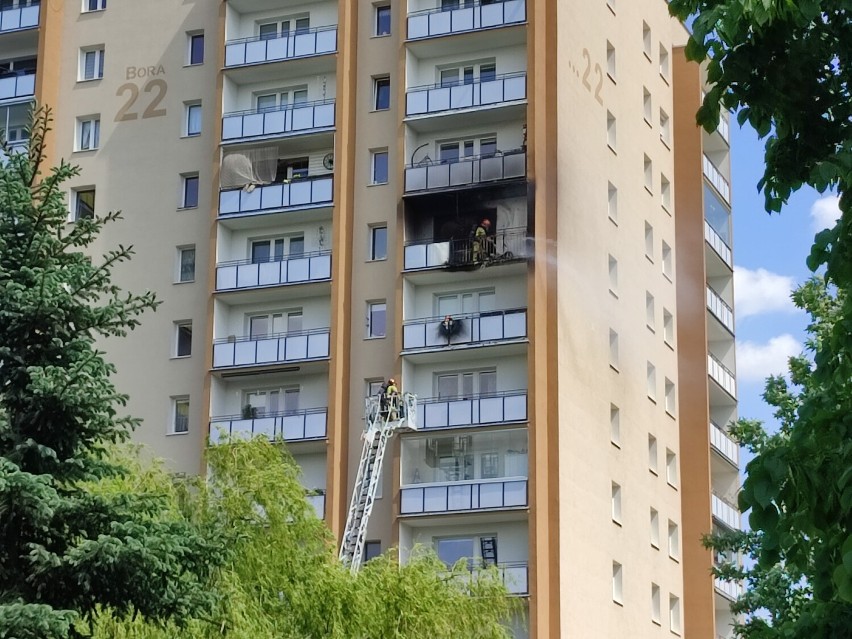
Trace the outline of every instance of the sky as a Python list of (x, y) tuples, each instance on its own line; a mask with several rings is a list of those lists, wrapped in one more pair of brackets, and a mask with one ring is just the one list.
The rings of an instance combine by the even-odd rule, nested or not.
[(762, 419), (770, 429), (774, 421), (771, 409), (761, 399), (766, 375), (786, 372), (786, 358), (803, 350), (807, 315), (794, 307), (790, 298), (791, 289), (811, 276), (805, 262), (816, 232), (833, 225), (839, 214), (836, 195), (820, 194), (806, 186), (794, 195), (779, 215), (765, 213), (763, 196), (755, 187), (763, 172), (763, 143), (749, 126), (740, 129), (732, 116), (731, 125), (735, 313), (737, 350), (737, 383), (740, 417)]

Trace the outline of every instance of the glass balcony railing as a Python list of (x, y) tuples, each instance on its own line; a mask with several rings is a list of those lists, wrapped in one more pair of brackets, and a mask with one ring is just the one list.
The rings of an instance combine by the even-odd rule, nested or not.
[(308, 283), (329, 280), (331, 276), (331, 253), (327, 251), (285, 256), (280, 259), (261, 262), (246, 260), (223, 262), (216, 266), (216, 292), (273, 286)]
[(732, 251), (710, 224), (705, 220), (704, 228), (705, 230), (705, 240), (728, 266), (732, 268)]
[(704, 175), (722, 197), (726, 203), (730, 205), (730, 186), (728, 181), (705, 154), (702, 165)]
[(228, 189), (220, 191), (219, 202), (219, 216), (223, 217), (241, 214), (251, 214), (268, 213), (332, 205), (333, 195), (333, 177), (329, 174), (294, 179), (285, 183), (276, 183), (256, 187), (252, 190), (240, 189)]
[(9, 100), (30, 97), (34, 96), (35, 88), (35, 73), (27, 73), (29, 74), (13, 75), (0, 77), (0, 100)]
[(423, 240), (408, 242), (404, 249), (404, 270), (408, 271), (438, 268), (449, 268), (471, 266), (479, 264), (489, 265), (514, 260), (531, 258), (532, 248), (529, 244), (526, 228), (514, 228), (512, 229), (500, 229), (492, 236), (488, 236), (480, 247), (472, 238), (452, 239), (437, 242), (433, 240)]
[[(529, 567), (527, 561), (518, 561), (498, 563), (495, 565), (498, 577), (506, 587), (508, 593), (511, 595), (521, 596), (529, 594), (529, 584), (528, 579)], [(469, 565), (472, 574), (456, 576), (456, 579), (463, 580), (464, 583), (469, 583), (475, 574), (481, 579), (486, 579), (490, 577), (491, 573), (486, 572), (480, 573), (473, 572), (473, 565)]]
[(36, 28), (39, 23), (39, 15), (40, 7), (38, 3), (31, 6), (5, 9), (0, 12), (0, 33), (18, 30)]
[(718, 521), (732, 529), (736, 530), (740, 529), (740, 513), (737, 507), (725, 499), (714, 493), (711, 496), (711, 502), (712, 514)]
[(264, 137), (313, 133), (332, 130), (335, 124), (335, 100), (326, 100), (294, 104), (272, 109), (252, 110), (228, 113), (223, 116), (222, 125), (222, 141), (227, 142)]
[(713, 380), (732, 397), (736, 399), (736, 380), (733, 372), (714, 356), (708, 353), (708, 373)]
[(452, 333), (448, 334), (446, 329), (442, 330), (443, 317), (426, 318), (407, 321), (403, 325), (403, 350), (435, 349), (461, 345), (482, 346), (507, 341), (523, 339), (527, 337), (527, 308), (520, 308), (458, 315), (452, 316), (455, 323)]
[(260, 416), (246, 418), (240, 415), (213, 417), (210, 422), (210, 443), (214, 445), (219, 443), (223, 435), (247, 439), (263, 435), (272, 441), (279, 440), (294, 442), (324, 439), (327, 434), (327, 408), (317, 408), (305, 410), (271, 413)]
[[(28, 148), (29, 140), (22, 140), (24, 141), (19, 141), (9, 144), (9, 155), (15, 155), (28, 152)], [(5, 166), (9, 160), (5, 151), (0, 150), (0, 165)]]
[(401, 487), (400, 510), (402, 515), (425, 514), (500, 509), (527, 507), (527, 478), (508, 479), (483, 480), (435, 484), (422, 484)]
[(407, 39), (420, 39), (519, 24), (526, 21), (526, 0), (500, 0), (496, 2), (465, 0), (453, 8), (438, 7), (409, 13), (407, 23)]
[(306, 497), (307, 501), (313, 508), (318, 519), (323, 519), (324, 517), (326, 496), (325, 491), (311, 491)]
[(282, 334), (272, 334), (254, 337), (237, 337), (233, 336), (213, 341), (213, 368), (219, 368), (258, 365), (265, 365), (327, 359), (329, 355), (329, 336), (330, 332), (327, 327), (305, 331)]
[(526, 174), (526, 153), (524, 149), (518, 149), (485, 156), (472, 156), (449, 162), (422, 162), (405, 168), (405, 193), (436, 191), (452, 188), (482, 185), (515, 178), (524, 178)]
[(303, 30), (272, 38), (258, 36), (228, 41), (225, 45), (225, 67), (229, 68), (333, 53), (337, 51), (337, 25)]
[(712, 287), (707, 286), (707, 307), (716, 318), (732, 333), (734, 332), (734, 314), (733, 310)]
[(502, 104), (526, 99), (526, 72), (520, 72), (496, 76), (492, 79), (458, 84), (438, 84), (411, 88), (406, 91), (406, 116), (433, 114), (459, 109), (488, 106), (498, 106)]
[(722, 427), (711, 421), (710, 424), (710, 439), (712, 447), (716, 450), (735, 466), (739, 465), (739, 446), (728, 434)]
[(522, 423), (527, 421), (527, 390), (517, 390), (466, 397), (418, 399), (419, 409), (417, 416), (417, 430), (432, 430), (452, 428), (460, 428), (511, 423)]

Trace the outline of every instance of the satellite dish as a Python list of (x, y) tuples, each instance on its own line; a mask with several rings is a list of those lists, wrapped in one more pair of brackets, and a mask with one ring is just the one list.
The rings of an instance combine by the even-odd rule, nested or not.
[(334, 153), (328, 153), (323, 157), (322, 164), (326, 170), (333, 170), (334, 164)]

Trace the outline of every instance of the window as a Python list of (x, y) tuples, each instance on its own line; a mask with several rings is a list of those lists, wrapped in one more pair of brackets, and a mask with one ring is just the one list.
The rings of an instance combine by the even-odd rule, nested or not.
[(609, 365), (618, 372), (619, 366), (619, 358), (618, 335), (614, 330), (610, 329), (609, 334)]
[(614, 116), (611, 112), (607, 111), (607, 144), (612, 151), (616, 150), (617, 135), (616, 132), (616, 120)]
[(379, 78), (374, 78), (374, 110), (386, 110), (390, 108), (390, 81), (389, 77), (381, 77)]
[(673, 315), (665, 309), (663, 309), (663, 335), (664, 341), (668, 346), (673, 346), (674, 342), (674, 332)]
[(99, 146), (100, 124), (99, 116), (89, 116), (89, 117), (77, 119), (77, 151), (96, 150)]
[(178, 271), (177, 282), (182, 283), (195, 281), (195, 246), (188, 246), (186, 247), (178, 247)]
[(293, 415), (299, 411), (300, 403), (300, 386), (286, 388), (273, 388), (245, 390), (243, 394), (242, 411), (244, 419), (253, 419), (282, 414)]
[(195, 33), (187, 33), (188, 43), (188, 65), (201, 65), (204, 61), (204, 32), (199, 32)]
[(107, 0), (84, 0), (83, 7), (83, 12), (89, 12), (102, 10), (106, 9)]
[(276, 172), (274, 183), (288, 183), (293, 180), (307, 178), (309, 174), (309, 157), (298, 157), (294, 158), (279, 159), (277, 163)]
[(292, 311), (271, 313), (260, 315), (247, 316), (250, 339), (256, 339), (272, 335), (279, 335), (291, 333), (298, 333), (302, 331), (303, 321), (303, 315), (301, 309), (291, 310)]
[(308, 33), (310, 28), (310, 17), (302, 17), (300, 18), (291, 18), (264, 23), (258, 25), (258, 34), (261, 40), (269, 40), (281, 37), (287, 37), (293, 31), (298, 35)]
[(73, 192), (74, 204), (73, 219), (77, 220), (94, 218), (95, 210), (95, 188), (89, 189), (81, 189)]
[(368, 303), (368, 319), (367, 317), (368, 327), (367, 334), (369, 338), (386, 337), (386, 303), (382, 301)]
[(189, 410), (190, 404), (189, 397), (174, 397), (172, 400), (172, 414), (170, 434), (184, 434), (189, 432)]
[(614, 602), (620, 605), (623, 605), (623, 589), (622, 566), (618, 562), (612, 561), (612, 597)]
[(387, 258), (388, 238), (388, 228), (384, 225), (370, 227), (370, 244), (369, 253), (371, 261), (383, 260)]
[(664, 210), (670, 213), (671, 207), (671, 185), (670, 181), (665, 177), (667, 176), (661, 174), (661, 204)]
[(658, 451), (657, 440), (655, 436), (648, 434), (648, 463), (650, 472), (656, 475), (658, 472)]
[(184, 322), (179, 322), (175, 324), (175, 357), (190, 357), (192, 349), (192, 321), (186, 321)]
[(186, 120), (185, 124), (186, 128), (185, 133), (186, 136), (195, 136), (200, 135), (202, 123), (202, 107), (200, 103), (187, 103), (185, 107)]
[(617, 260), (609, 254), (608, 261), (609, 289), (610, 293), (617, 297), (618, 291), (618, 265)]
[(363, 558), (365, 563), (377, 557), (381, 554), (381, 540), (368, 540), (365, 541)]
[(662, 109), (660, 109), (660, 140), (668, 147), (670, 146), (671, 136), (671, 130), (670, 119), (666, 112)]
[(647, 364), (647, 395), (651, 400), (656, 401), (656, 375), (655, 366), (649, 362)]
[(652, 43), (651, 30), (648, 24), (643, 21), (643, 53), (650, 62), (652, 51)]
[(662, 268), (664, 276), (670, 280), (671, 280), (673, 276), (672, 253), (671, 249), (667, 243), (663, 240), (662, 245)]
[(653, 254), (654, 252), (654, 236), (653, 227), (646, 221), (644, 226), (645, 230), (645, 255), (653, 264), (654, 258)]
[(676, 487), (678, 483), (678, 471), (677, 458), (675, 453), (668, 449), (666, 451), (666, 469), (667, 481), (672, 487)]
[(610, 80), (614, 82), (616, 81), (616, 54), (614, 46), (607, 40), (606, 47), (606, 52), (607, 74)]
[(371, 184), (384, 184), (388, 182), (389, 169), (388, 160), (388, 150), (372, 151), (372, 169)]
[(650, 292), (646, 291), (646, 326), (653, 332), (655, 332), (655, 298)]
[(646, 190), (651, 192), (653, 187), (653, 167), (652, 160), (646, 155), (644, 155), (644, 182)]
[(651, 127), (652, 115), (652, 100), (650, 90), (649, 92), (647, 88), (643, 87), (643, 116), (646, 123)]
[(681, 621), (680, 602), (678, 597), (670, 594), (669, 599), (669, 615), (670, 629), (672, 633), (679, 634), (681, 633)]
[(611, 487), (611, 514), (613, 522), (621, 525), (622, 513), (621, 488), (619, 484), (612, 482)]
[(197, 174), (191, 174), (182, 176), (182, 185), (181, 208), (195, 208), (198, 206), (199, 184), (199, 178)]
[(660, 43), (659, 52), (659, 64), (660, 74), (666, 82), (668, 82), (669, 72), (669, 55), (667, 49)]
[(258, 112), (272, 111), (285, 108), (290, 104), (294, 105), (305, 104), (308, 100), (308, 89), (303, 85), (300, 87), (296, 87), (285, 89), (280, 89), (270, 93), (257, 94), (255, 97), (256, 108)]
[(620, 448), (620, 409), (611, 403), (610, 408), (611, 440), (611, 443)]
[(451, 567), (461, 559), (472, 559), (474, 556), (474, 537), (447, 537), (445, 538), (437, 538), (432, 541), (436, 552), (439, 558), (446, 566)]
[(469, 399), (473, 397), (492, 396), (497, 393), (497, 376), (495, 370), (485, 370), (483, 371), (467, 371), (448, 373), (440, 373), (435, 376), (435, 389), (438, 399)]
[(660, 617), (661, 611), (660, 586), (652, 583), (651, 586), (651, 619), (653, 623), (660, 625), (661, 621)]
[(676, 391), (674, 383), (667, 378), (664, 380), (665, 398), (665, 409), (667, 413), (673, 416), (675, 415), (676, 407)]
[(616, 187), (612, 183), (608, 183), (608, 216), (611, 221), (616, 224), (618, 219), (618, 192)]
[(253, 240), (250, 245), (250, 251), (251, 263), (256, 264), (268, 262), (283, 261), (289, 257), (302, 255), (305, 251), (305, 242), (303, 234), (288, 235), (290, 236)]
[(104, 49), (102, 45), (94, 48), (81, 49), (80, 56), (80, 63), (79, 80), (93, 80), (102, 78), (104, 69)]
[(670, 557), (675, 560), (679, 559), (679, 534), (678, 525), (670, 520), (668, 522), (668, 552)]
[(365, 380), (366, 386), (367, 397), (374, 397), (378, 395), (382, 390), (383, 385), (385, 381), (382, 377), (377, 379), (369, 379)]
[(391, 31), (391, 9), (390, 5), (375, 6), (375, 36), (381, 36), (390, 35)]
[(650, 512), (650, 541), (652, 548), (659, 549), (660, 540), (659, 519), (659, 515), (657, 510), (651, 507)]

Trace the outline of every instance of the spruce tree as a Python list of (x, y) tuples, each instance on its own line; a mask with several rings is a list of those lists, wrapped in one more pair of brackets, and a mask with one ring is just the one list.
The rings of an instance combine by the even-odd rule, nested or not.
[(110, 447), (127, 439), (139, 421), (120, 413), (128, 397), (118, 392), (109, 378), (115, 370), (95, 344), (102, 338), (122, 338), (139, 323), (140, 315), (157, 304), (153, 293), (127, 294), (111, 283), (112, 267), (131, 258), (132, 247), (120, 246), (95, 260), (87, 251), (104, 227), (121, 219), (118, 212), (70, 223), (63, 184), (80, 171), (64, 161), (42, 174), (45, 138), (51, 121), (48, 110), (40, 109), (32, 115), (28, 152), (16, 154), (4, 145), (7, 158), (0, 168), (0, 638), (75, 637), (88, 635), (86, 620), (103, 611), (140, 616), (156, 622), (177, 621), (204, 614), (215, 602), (205, 587), (212, 569), (224, 558), (221, 549), (179, 514), (162, 494), (142, 490), (116, 494), (97, 489), (100, 484), (127, 476), (126, 468), (110, 459)]

